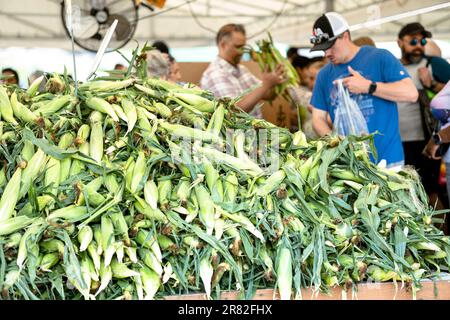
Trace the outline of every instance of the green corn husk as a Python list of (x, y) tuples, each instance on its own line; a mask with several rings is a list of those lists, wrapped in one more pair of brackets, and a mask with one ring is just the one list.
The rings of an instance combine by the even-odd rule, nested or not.
[(133, 270), (128, 268), (125, 264), (121, 263), (119, 263), (116, 259), (112, 259), (111, 265), (112, 277), (118, 279), (123, 279), (131, 277), (139, 276), (139, 273)]
[(163, 268), (160, 262), (154, 254), (153, 252), (147, 249), (144, 248), (137, 251), (141, 259), (145, 264), (147, 266), (150, 268), (160, 276), (161, 276), (163, 272)]
[(213, 274), (213, 268), (210, 261), (209, 260), (209, 256), (205, 256), (204, 258), (200, 260), (199, 269), (199, 274), (204, 286), (207, 297), (209, 300), (211, 297), (211, 285)]
[(163, 207), (168, 203), (170, 199), (170, 195), (172, 188), (172, 184), (171, 180), (166, 179), (162, 179), (158, 181), (158, 201), (161, 207), (165, 208)]
[(80, 252), (85, 251), (93, 239), (93, 231), (91, 227), (87, 225), (81, 228), (78, 234), (78, 238), (80, 245)]
[(144, 266), (140, 271), (140, 273), (142, 281), (143, 288), (146, 294), (144, 298), (146, 300), (153, 300), (153, 299), (159, 288), (161, 284), (161, 281), (159, 276), (154, 272), (150, 269)]
[(69, 222), (76, 222), (82, 220), (88, 216), (89, 214), (86, 206), (78, 206), (72, 205), (64, 208), (58, 209), (52, 212), (47, 216), (47, 220), (50, 221), (57, 219), (61, 219), (65, 220)]
[(185, 107), (187, 105), (191, 109), (199, 111), (205, 113), (210, 113), (214, 111), (214, 103), (211, 101), (195, 94), (178, 92), (174, 92), (172, 97), (176, 98), (176, 101), (180, 101), (185, 103)]
[(16, 216), (18, 217), (14, 217), (1, 221), (0, 226), (0, 236), (3, 236), (15, 233), (17, 231), (24, 229), (35, 221), (37, 219), (24, 216)]
[(8, 96), (6, 88), (2, 85), (0, 85), (0, 114), (3, 119), (9, 123), (13, 125), (19, 125), (14, 117), (14, 116), (12, 108), (9, 97)]
[(126, 98), (123, 98), (121, 102), (122, 107), (125, 114), (128, 120), (128, 129), (126, 133), (127, 134), (132, 131), (137, 121), (137, 111), (132, 101)]
[(19, 102), (17, 96), (16, 92), (12, 92), (10, 100), (11, 107), (13, 111), (13, 115), (17, 118), (27, 123), (35, 123), (39, 117), (35, 114), (29, 109)]
[(163, 223), (167, 222), (167, 218), (162, 211), (157, 208), (155, 210), (142, 199), (136, 196), (136, 200), (137, 200), (134, 204), (134, 205), (136, 209), (139, 213), (143, 214), (150, 219), (155, 219), (155, 220), (163, 222)]
[(41, 241), (39, 244), (41, 248), (44, 252), (56, 252), (61, 256), (59, 257), (63, 257), (65, 250), (65, 244), (61, 240), (55, 239), (48, 239), (50, 240)]
[(20, 184), (21, 179), (23, 170), (19, 166), (9, 181), (4, 190), (0, 199), (0, 224), (7, 220), (9, 220), (12, 216), (14, 209), (19, 198)]
[(44, 75), (41, 75), (41, 76), (37, 78), (31, 83), (26, 92), (26, 93), (29, 99), (30, 98), (34, 97), (37, 93), (42, 82), (44, 78)]
[(89, 148), (89, 154), (96, 162), (101, 162), (104, 152), (104, 145), (103, 141), (104, 137), (102, 123), (103, 118), (100, 112), (96, 112), (92, 112), (90, 117), (91, 125), (91, 130)]
[(212, 235), (214, 228), (215, 218), (214, 220), (215, 211), (214, 204), (209, 193), (204, 186), (200, 185), (196, 185), (198, 186), (194, 187), (196, 197), (200, 207), (199, 215), (200, 219), (206, 228), (207, 235)]
[(113, 107), (105, 100), (100, 98), (94, 97), (90, 98), (89, 98), (85, 101), (87, 106), (92, 109), (107, 115), (111, 117), (115, 122), (119, 122), (119, 119)]
[(128, 87), (132, 85), (135, 81), (135, 80), (131, 78), (126, 80), (118, 81), (96, 81), (85, 83), (79, 86), (80, 91), (86, 91), (86, 92), (90, 91), (97, 92), (107, 92), (119, 90)]
[(289, 249), (285, 247), (282, 247), (279, 252), (277, 267), (276, 271), (277, 273), (277, 285), (279, 289), (280, 295), (280, 300), (291, 300), (292, 281), (293, 277), (292, 272), (292, 262), (291, 253)]
[(69, 104), (69, 103), (72, 104), (74, 100), (72, 96), (70, 95), (63, 95), (47, 103), (38, 109), (34, 111), (34, 114), (45, 117), (53, 114), (59, 111), (65, 106)]
[(146, 161), (144, 152), (139, 152), (139, 153), (134, 166), (132, 175), (133, 175), (130, 185), (130, 192), (132, 193), (136, 193), (136, 192), (141, 190), (143, 186), (139, 187), (139, 186), (144, 176), (146, 169)]
[(55, 253), (49, 253), (44, 255), (40, 264), (39, 267), (42, 271), (51, 272), (51, 270), (59, 261), (59, 254)]

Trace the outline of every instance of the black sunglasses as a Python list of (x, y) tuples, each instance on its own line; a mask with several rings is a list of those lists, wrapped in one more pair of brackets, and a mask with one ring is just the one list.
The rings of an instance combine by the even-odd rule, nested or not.
[(427, 40), (426, 38), (422, 38), (420, 41), (416, 38), (412, 39), (409, 43), (411, 46), (415, 46), (420, 43), (422, 45), (420, 46), (425, 46), (427, 44)]
[(326, 34), (321, 34), (317, 36), (311, 36), (310, 39), (310, 43), (314, 45), (319, 44), (326, 41), (333, 41), (338, 39), (342, 39), (344, 35), (343, 33), (336, 36), (330, 38), (329, 34), (325, 33)]

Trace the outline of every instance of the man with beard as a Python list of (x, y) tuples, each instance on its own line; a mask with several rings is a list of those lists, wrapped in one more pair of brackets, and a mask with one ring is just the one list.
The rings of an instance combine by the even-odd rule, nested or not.
[(427, 39), (432, 37), (432, 33), (428, 31), (419, 23), (411, 23), (404, 26), (400, 31), (398, 35), (398, 44), (402, 52), (401, 62), (410, 75), (414, 83), (420, 94), (420, 100), (413, 102), (401, 103), (398, 105), (399, 115), (399, 123), (403, 146), (405, 154), (405, 164), (414, 166), (418, 171), (422, 178), (422, 182), (430, 198), (430, 202), (434, 204), (438, 198), (438, 180), (440, 168), (440, 160), (428, 159), (421, 154), (430, 137), (431, 131), (439, 128), (428, 128), (426, 118), (427, 110), (429, 109), (427, 92), (434, 94), (439, 92), (450, 79), (450, 66), (447, 61), (439, 57), (431, 57), (425, 55), (425, 46), (428, 40)]
[(219, 52), (218, 57), (208, 66), (203, 75), (200, 84), (201, 88), (212, 92), (216, 98), (220, 98), (225, 97), (234, 98), (238, 97), (251, 88), (256, 87), (252, 91), (242, 96), (236, 105), (246, 112), (250, 113), (257, 118), (262, 118), (262, 112), (258, 109), (254, 110), (255, 106), (262, 100), (268, 100), (274, 97), (274, 93), (272, 89), (277, 85), (285, 82), (285, 72), (282, 65), (279, 65), (275, 71), (271, 72), (263, 72), (261, 80), (257, 79), (246, 67), (240, 64), (246, 42), (246, 34), (245, 29), (242, 25), (236, 24), (227, 24), (218, 31), (216, 38), (216, 42)]
[(397, 101), (417, 101), (418, 93), (406, 71), (396, 58), (389, 51), (369, 46), (358, 47), (352, 42), (348, 22), (339, 14), (335, 12), (329, 12), (317, 19), (313, 27), (313, 35), (310, 40), (314, 46), (311, 51), (325, 51), (325, 57), (331, 62), (321, 69), (316, 80), (311, 101), (313, 128), (320, 137), (332, 133), (333, 128), (328, 121), (328, 117), (334, 122), (337, 108), (343, 105), (343, 101), (340, 101), (336, 84), (337, 80), (341, 81), (351, 94), (351, 98), (356, 101), (360, 110), (363, 115), (370, 133), (377, 131), (381, 134), (374, 135), (374, 141), (378, 154), (378, 159), (374, 159), (371, 154), (372, 161), (385, 159), (389, 167), (395, 167), (403, 165), (404, 157), (398, 125)]

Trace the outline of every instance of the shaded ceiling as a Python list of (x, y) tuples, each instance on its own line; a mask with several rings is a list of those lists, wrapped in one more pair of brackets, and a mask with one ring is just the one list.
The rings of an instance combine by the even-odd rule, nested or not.
[[(351, 25), (363, 23), (373, 19), (395, 15), (405, 12), (448, 2), (449, 1), (413, 0), (261, 0), (256, 1), (240, 0), (167, 0), (164, 8), (151, 11), (143, 6), (139, 7), (138, 14), (140, 18), (134, 37), (139, 42), (152, 41), (159, 39), (165, 40), (171, 47), (214, 46), (215, 31), (226, 23), (242, 23), (246, 27), (250, 43), (266, 35), (266, 31), (270, 31), (275, 41), (292, 45), (307, 46), (313, 22), (320, 14), (331, 9), (344, 15)], [(0, 0), (0, 47), (20, 46), (25, 47), (53, 47), (70, 49), (70, 42), (62, 24), (61, 13), (61, 0), (24, 0), (18, 1)], [(353, 36), (368, 35), (378, 41), (394, 41), (399, 30), (404, 23), (418, 20), (433, 32), (434, 38), (444, 40), (450, 40), (450, 7), (436, 11), (383, 24), (377, 27), (355, 31)], [(133, 2), (130, 0), (110, 0), (109, 2)], [(126, 46), (133, 47), (135, 43), (131, 42)], [(92, 0), (85, 0), (88, 4)]]

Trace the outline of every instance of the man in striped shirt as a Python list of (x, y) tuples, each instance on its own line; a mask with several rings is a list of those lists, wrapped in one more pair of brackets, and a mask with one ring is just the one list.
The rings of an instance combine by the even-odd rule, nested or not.
[(219, 55), (207, 68), (202, 77), (200, 84), (201, 88), (212, 92), (216, 98), (222, 98), (224, 97), (235, 98), (240, 96), (249, 89), (253, 88), (250, 92), (246, 93), (236, 104), (240, 108), (258, 118), (262, 118), (262, 113), (260, 109), (254, 107), (262, 100), (268, 100), (274, 97), (274, 92), (272, 89), (277, 85), (285, 82), (285, 72), (281, 64), (274, 72), (263, 72), (261, 81), (257, 78), (244, 66), (240, 64), (241, 59), (246, 42), (246, 35), (244, 27), (238, 24), (227, 24), (220, 29), (216, 37), (216, 41), (219, 51)]

